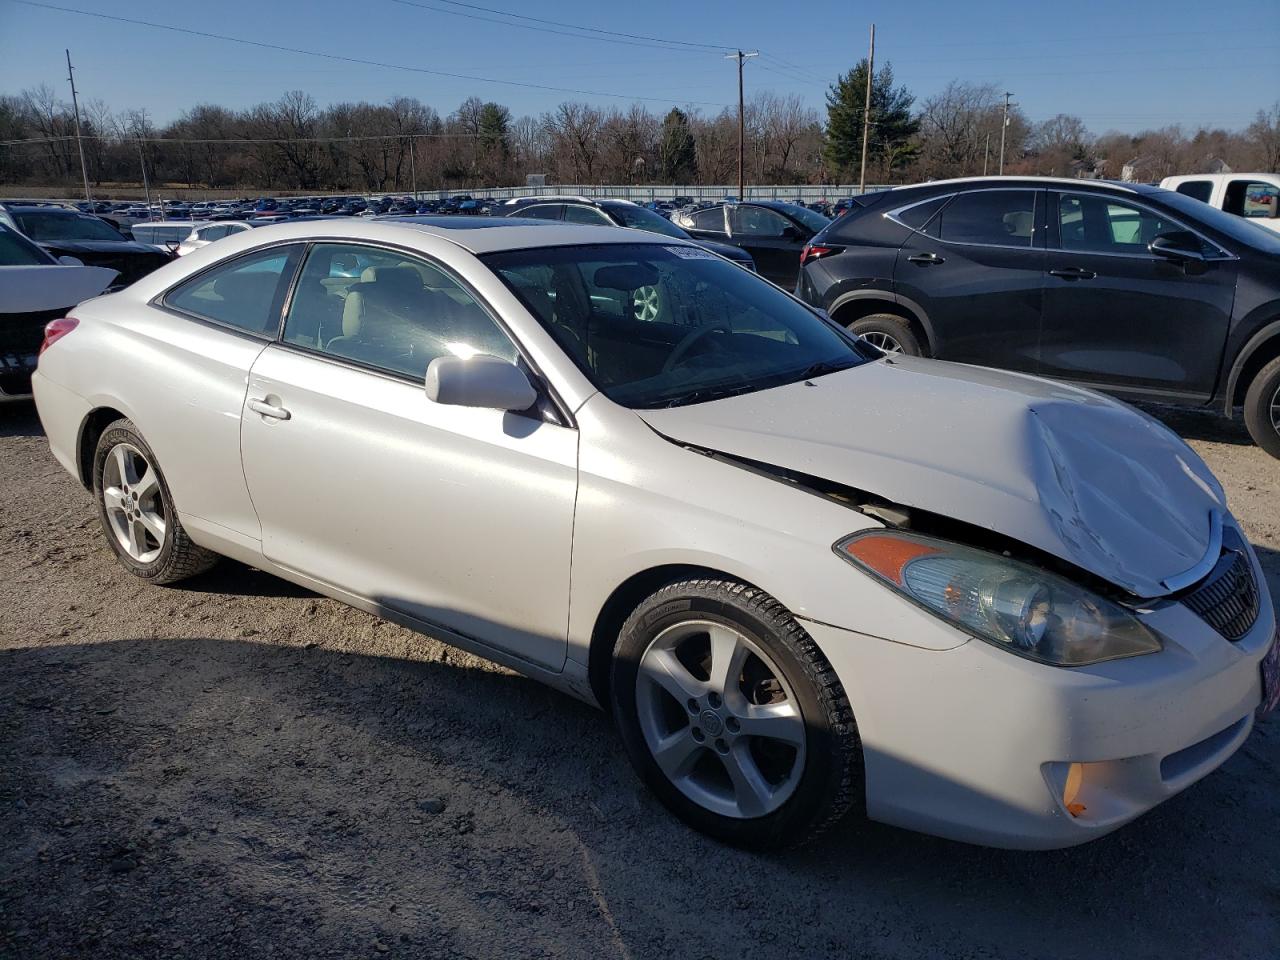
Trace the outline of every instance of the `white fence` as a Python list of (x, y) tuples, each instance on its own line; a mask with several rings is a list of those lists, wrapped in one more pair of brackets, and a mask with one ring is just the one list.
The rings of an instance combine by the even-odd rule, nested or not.
[[(554, 185), (481, 188), (462, 190), (419, 191), (417, 197), (440, 199), (464, 194), (477, 197), (509, 198), (560, 195), (630, 199), (639, 202), (685, 196), (694, 200), (719, 200), (737, 196), (737, 185), (719, 185), (703, 186), (555, 184)], [(860, 191), (856, 184), (832, 185), (749, 185), (745, 187), (746, 199), (800, 200), (810, 202), (856, 196)], [(888, 185), (869, 185), (865, 191), (872, 192), (888, 189)]]

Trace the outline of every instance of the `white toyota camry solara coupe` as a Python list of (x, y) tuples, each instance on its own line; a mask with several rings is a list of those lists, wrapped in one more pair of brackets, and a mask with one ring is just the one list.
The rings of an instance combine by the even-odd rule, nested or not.
[(224, 555), (474, 651), (610, 710), (638, 775), (677, 816), (714, 837), (757, 849), (805, 841), (854, 808), (875, 819), (965, 841), (1027, 849), (1069, 846), (1111, 832), (1216, 769), (1239, 748), (1278, 697), (1275, 611), (1259, 565), (1212, 474), (1190, 448), (1156, 421), (1106, 397), (1037, 378), (881, 353), (754, 274), (689, 243), (636, 231), (506, 219), (437, 219), (287, 223), (226, 238), (49, 324), (33, 388), (54, 456), (94, 494), (106, 542), (128, 572), (158, 584), (193, 576)]

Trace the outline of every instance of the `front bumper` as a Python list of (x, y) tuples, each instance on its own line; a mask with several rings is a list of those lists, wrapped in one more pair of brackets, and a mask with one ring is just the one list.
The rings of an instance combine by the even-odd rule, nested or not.
[[(1277, 637), (1274, 608), (1264, 586), (1263, 606), (1251, 631), (1237, 643), (1228, 642), (1182, 605), (1170, 602), (1143, 619), (1167, 639), (1162, 653), (1078, 668), (1055, 668), (1019, 658), (976, 639), (948, 650), (927, 650), (807, 621), (805, 625), (835, 667), (849, 697), (861, 736), (865, 762), (867, 813), (872, 819), (961, 841), (1018, 849), (1048, 849), (1076, 845), (1115, 830), (1187, 787), (1224, 763), (1250, 735), (1262, 694), (1259, 663)], [(1067, 783), (1072, 764), (1081, 764), (1079, 783)], [(1255, 576), (1266, 584), (1254, 558)]]

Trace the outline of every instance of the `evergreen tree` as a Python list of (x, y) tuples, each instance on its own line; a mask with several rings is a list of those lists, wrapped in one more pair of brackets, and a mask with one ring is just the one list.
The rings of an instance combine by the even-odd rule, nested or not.
[[(830, 87), (827, 96), (828, 119), (823, 150), (823, 159), (829, 175), (837, 181), (847, 178), (856, 179), (861, 160), (868, 63), (865, 58)], [(901, 162), (905, 147), (920, 125), (910, 112), (915, 98), (903, 87), (894, 87), (892, 66), (886, 62), (876, 74), (871, 88), (871, 123), (868, 152), (868, 166), (887, 160)]]
[(659, 146), (659, 173), (664, 182), (692, 182), (696, 176), (696, 145), (687, 114), (674, 107), (666, 116), (663, 121)]
[(507, 159), (511, 151), (509, 128), (510, 122), (510, 109), (493, 102), (486, 102), (480, 109), (478, 119), (480, 145), (487, 155), (503, 161)]

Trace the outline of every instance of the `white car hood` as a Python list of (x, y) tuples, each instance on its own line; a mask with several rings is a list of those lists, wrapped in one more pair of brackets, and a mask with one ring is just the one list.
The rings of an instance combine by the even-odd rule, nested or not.
[(1224, 491), (1197, 454), (1163, 425), (1123, 404), (1094, 393), (1017, 374), (914, 358), (893, 358), (800, 383), (707, 403), (637, 412), (654, 429), (673, 440), (835, 481), (892, 501), (987, 528), (1062, 558), (1143, 598), (1162, 596), (1177, 588), (1167, 584), (1201, 564), (1215, 544), (1226, 509)]
[(41, 264), (37, 265), (0, 266), (0, 314), (35, 312), (49, 310), (66, 309), (102, 293), (118, 274), (116, 270), (104, 267)]

